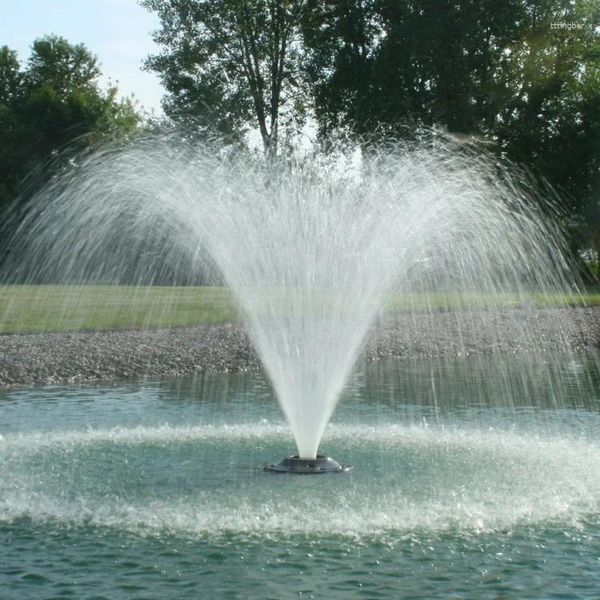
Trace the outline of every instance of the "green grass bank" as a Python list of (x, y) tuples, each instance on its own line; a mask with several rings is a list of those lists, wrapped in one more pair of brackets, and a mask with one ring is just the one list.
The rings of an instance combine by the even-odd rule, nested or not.
[[(221, 287), (184, 287), (85, 285), (11, 285), (0, 287), (0, 334), (53, 332), (81, 330), (108, 330), (177, 327), (233, 321), (240, 319), (240, 312), (229, 289)], [(517, 307), (526, 304), (543, 307), (592, 306), (600, 305), (600, 289), (591, 289), (583, 294), (529, 294), (525, 296), (502, 295), (488, 296), (473, 294), (443, 293), (395, 294), (388, 299), (387, 308), (392, 311), (404, 312), (411, 310), (457, 310), (469, 308)]]

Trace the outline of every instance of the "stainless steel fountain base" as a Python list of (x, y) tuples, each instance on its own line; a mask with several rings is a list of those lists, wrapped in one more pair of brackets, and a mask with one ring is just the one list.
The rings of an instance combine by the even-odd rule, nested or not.
[(274, 464), (266, 464), (263, 470), (276, 473), (309, 474), (341, 473), (349, 471), (354, 467), (350, 465), (343, 465), (331, 458), (321, 455), (317, 455), (316, 459), (305, 459), (294, 456), (287, 457)]

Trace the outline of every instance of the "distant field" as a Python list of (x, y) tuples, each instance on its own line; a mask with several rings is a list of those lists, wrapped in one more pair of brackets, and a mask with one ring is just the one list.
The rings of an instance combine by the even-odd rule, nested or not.
[[(0, 287), (0, 334), (89, 330), (98, 330), (187, 326), (198, 324), (220, 323), (240, 319), (240, 313), (228, 289), (220, 287), (138, 287), (129, 286), (16, 285)], [(523, 299), (508, 295), (489, 297), (471, 294), (446, 294), (437, 293), (395, 295), (388, 300), (388, 309), (393, 311), (420, 310), (451, 310), (469, 307), (518, 306), (524, 303)], [(559, 307), (563, 306), (600, 305), (600, 292), (594, 290), (582, 295), (546, 295), (530, 294), (524, 301), (528, 304)]]
[(217, 323), (239, 319), (239, 312), (227, 289), (218, 287), (154, 287), (43, 285), (39, 286), (15, 285), (0, 287), (0, 333), (46, 332), (76, 330), (96, 330), (185, 326), (206, 323)]

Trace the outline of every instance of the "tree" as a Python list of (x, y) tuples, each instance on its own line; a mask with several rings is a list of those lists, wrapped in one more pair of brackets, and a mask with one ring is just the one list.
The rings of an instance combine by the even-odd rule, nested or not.
[(227, 135), (242, 135), (252, 124), (258, 129), (266, 153), (276, 153), (282, 128), (293, 129), (301, 124), (305, 113), (302, 79), (299, 25), (306, 0), (139, 0), (144, 7), (157, 13), (161, 22), (161, 29), (154, 34), (154, 39), (162, 48), (162, 53), (147, 58), (147, 68), (158, 73), (169, 95), (164, 104), (165, 112), (174, 117), (191, 116)]
[[(103, 91), (98, 81), (100, 71), (96, 57), (82, 44), (72, 45), (62, 37), (48, 36), (34, 41), (26, 70), (22, 69), (15, 52), (5, 46), (0, 49), (0, 129), (2, 136), (0, 147), (0, 206), (40, 184), (65, 162), (61, 150), (67, 146), (75, 150), (97, 143), (99, 139), (125, 135), (138, 127), (140, 119), (130, 99), (118, 100), (115, 86)], [(52, 167), (48, 168), (49, 160), (55, 157)]]
[(374, 89), (374, 51), (380, 29), (375, 14), (373, 2), (366, 0), (334, 1), (308, 0), (302, 23), (305, 57), (304, 67), (314, 95), (314, 109), (320, 135), (324, 138), (341, 128), (347, 127), (364, 132), (377, 127), (372, 118), (379, 118), (379, 111), (373, 110), (373, 102), (378, 101)]
[(379, 124), (415, 123), (442, 126), (458, 133), (480, 133), (484, 124), (492, 117), (499, 91), (493, 79), (494, 69), (503, 49), (514, 40), (523, 12), (520, 0), (510, 0), (500, 3), (493, 0), (444, 2), (433, 0), (353, 0), (326, 3), (310, 0), (316, 19), (326, 23), (325, 27), (310, 26), (304, 37), (310, 57), (311, 78), (318, 91), (316, 98), (316, 113), (323, 131), (344, 125), (360, 135), (368, 134)]
[(5, 46), (0, 49), (0, 106), (6, 107), (10, 106), (14, 106), (19, 99), (23, 75), (20, 70), (20, 65), (17, 57), (17, 53)]
[(340, 3), (311, 0), (309, 13), (316, 21), (304, 32), (310, 78), (315, 90), (315, 111), (322, 134), (343, 127), (360, 137), (368, 136), (382, 123), (399, 135), (407, 124), (443, 127), (452, 133), (484, 139), (491, 150), (522, 165), (548, 181), (569, 199), (572, 222), (586, 223), (580, 234), (600, 250), (600, 24), (600, 6), (596, 0), (504, 0), (457, 0), (451, 3), (434, 0), (346, 0)]
[(23, 94), (22, 83), (23, 76), (21, 72), (16, 53), (5, 46), (0, 49), (0, 131), (2, 131), (2, 144), (0, 144), (0, 205), (15, 195), (18, 182), (18, 175), (20, 171), (20, 153), (14, 152), (22, 129), (16, 114), (17, 108)]
[(75, 90), (92, 92), (97, 91), (97, 79), (101, 73), (98, 64), (97, 58), (82, 44), (72, 45), (66, 39), (55, 36), (49, 36), (34, 41), (26, 75), (26, 84), (32, 88), (50, 86), (61, 97), (66, 98)]
[[(586, 218), (596, 231), (595, 235), (600, 236), (600, 214), (598, 202), (600, 186), (600, 33), (597, 28), (600, 18), (600, 5), (586, 0), (574, 3), (563, 0), (547, 0), (543, 2), (531, 2), (515, 43), (505, 49), (505, 63), (498, 69), (497, 78), (503, 90), (494, 123), (488, 131), (500, 151), (513, 160), (526, 165), (549, 180), (557, 188), (568, 195), (573, 215)], [(561, 29), (561, 23), (576, 25), (575, 29)]]

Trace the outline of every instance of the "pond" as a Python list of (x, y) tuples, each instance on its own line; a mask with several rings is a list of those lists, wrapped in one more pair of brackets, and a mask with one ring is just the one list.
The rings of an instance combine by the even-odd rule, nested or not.
[(600, 392), (598, 355), (562, 355), (529, 357), (476, 356), (449, 360), (379, 361), (358, 367), (323, 438), (321, 451), (355, 467), (350, 473), (312, 476), (279, 475), (263, 472), (263, 465), (294, 452), (293, 440), (265, 378), (258, 373), (206, 375), (184, 380), (132, 382), (92, 387), (52, 387), (4, 391), (0, 401), (0, 598), (350, 598), (597, 597), (600, 586)]

